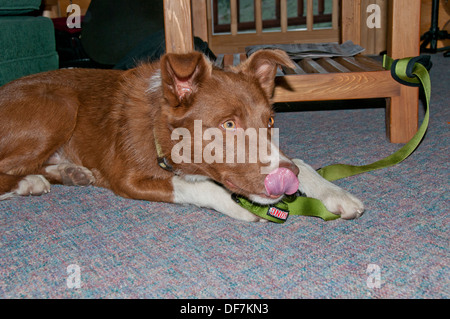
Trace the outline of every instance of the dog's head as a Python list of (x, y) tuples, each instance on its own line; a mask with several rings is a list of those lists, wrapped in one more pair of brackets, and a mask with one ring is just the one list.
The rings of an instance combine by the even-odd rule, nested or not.
[(233, 192), (247, 197), (256, 202), (265, 204), (276, 202), (285, 194), (295, 193), (298, 188), (298, 168), (279, 149), (277, 145), (278, 132), (274, 127), (274, 114), (271, 101), (277, 69), (280, 65), (292, 67), (292, 63), (285, 52), (277, 50), (263, 50), (253, 54), (242, 65), (225, 70), (217, 69), (203, 54), (196, 52), (185, 54), (167, 54), (160, 60), (162, 87), (165, 104), (162, 110), (170, 135), (171, 150), (164, 151), (170, 157), (175, 169), (185, 175), (206, 176), (220, 183)]

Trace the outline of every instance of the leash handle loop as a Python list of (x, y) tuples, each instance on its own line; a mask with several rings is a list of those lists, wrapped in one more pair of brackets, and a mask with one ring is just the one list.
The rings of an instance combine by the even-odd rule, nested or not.
[[(431, 91), (431, 84), (427, 67), (431, 67), (431, 63), (428, 56), (413, 58), (407, 58), (393, 61), (390, 57), (384, 56), (384, 68), (391, 68), (391, 72), (394, 72), (401, 81), (407, 81), (411, 86), (415, 86), (416, 82), (423, 85), (426, 99), (426, 113), (421, 126), (411, 140), (395, 153), (383, 159), (368, 165), (358, 166), (339, 164), (332, 165), (319, 169), (318, 173), (327, 180), (332, 181), (355, 175), (374, 170), (388, 167), (399, 163), (411, 155), (419, 145), (425, 134), (428, 127), (429, 119), (429, 107)], [(425, 62), (425, 64), (419, 63), (420, 62)]]

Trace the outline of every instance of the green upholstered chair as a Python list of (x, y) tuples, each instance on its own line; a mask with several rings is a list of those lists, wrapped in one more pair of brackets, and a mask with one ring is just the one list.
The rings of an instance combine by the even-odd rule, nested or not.
[(20, 77), (27, 75), (55, 69), (58, 69), (58, 56), (55, 47), (55, 35), (53, 23), (50, 19), (32, 14), (39, 9), (42, 0), (0, 0), (0, 86)]

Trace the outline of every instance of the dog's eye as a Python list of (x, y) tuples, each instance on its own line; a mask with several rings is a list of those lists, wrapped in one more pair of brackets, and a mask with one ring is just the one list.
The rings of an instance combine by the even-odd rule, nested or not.
[(270, 117), (270, 119), (268, 123), (268, 127), (271, 128), (273, 127), (274, 123), (274, 118), (272, 117)]
[(222, 125), (222, 127), (226, 130), (232, 130), (236, 129), (236, 123), (233, 121), (231, 120), (229, 120), (225, 122)]

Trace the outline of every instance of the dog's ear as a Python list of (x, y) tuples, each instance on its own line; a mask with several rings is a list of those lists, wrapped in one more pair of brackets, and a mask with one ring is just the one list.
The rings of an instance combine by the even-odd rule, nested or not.
[(272, 97), (275, 83), (274, 82), (278, 66), (286, 66), (292, 68), (296, 68), (287, 54), (281, 50), (259, 50), (253, 54), (243, 63), (237, 67), (237, 70), (255, 77), (258, 81), (269, 99)]
[(212, 66), (205, 56), (199, 52), (192, 52), (185, 54), (176, 54), (170, 53), (163, 56), (160, 63), (161, 65), (161, 72), (163, 91), (165, 97), (171, 106), (188, 105), (204, 80), (210, 76), (212, 71)]

